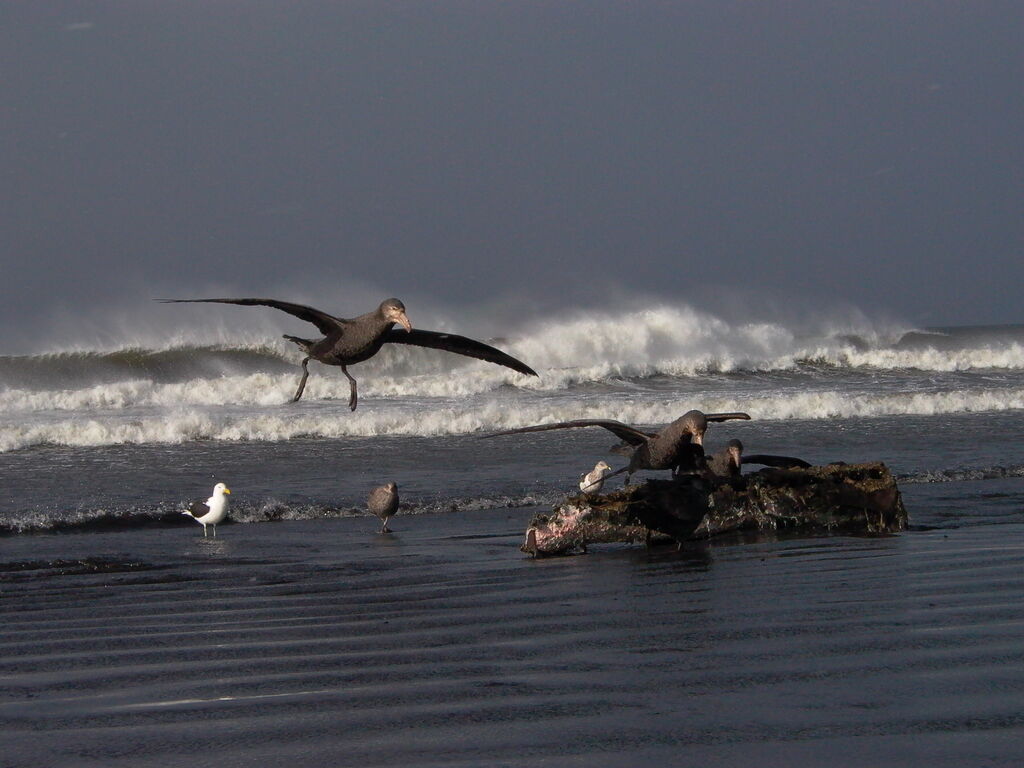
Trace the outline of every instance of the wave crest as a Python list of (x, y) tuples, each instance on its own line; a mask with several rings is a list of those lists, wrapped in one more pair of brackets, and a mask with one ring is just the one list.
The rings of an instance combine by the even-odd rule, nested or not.
[(611, 407), (605, 399), (554, 401), (547, 399), (499, 398), (483, 402), (453, 404), (428, 408), (402, 401), (376, 406), (370, 402), (352, 414), (342, 400), (310, 406), (235, 409), (173, 408), (143, 415), (114, 413), (41, 419), (21, 424), (0, 424), (0, 452), (40, 445), (94, 446), (118, 444), (177, 443), (199, 440), (246, 441), (277, 441), (308, 437), (325, 438), (369, 437), (386, 435), (425, 436), (459, 435), (516, 428), (544, 422), (609, 417), (610, 408), (614, 408), (614, 417), (627, 423), (655, 425), (668, 423), (693, 406), (709, 411), (744, 410), (757, 420), (790, 420), (944, 414), (1024, 409), (1024, 389), (881, 394), (853, 394), (837, 390), (781, 393), (773, 396), (738, 397), (719, 395), (617, 401)]

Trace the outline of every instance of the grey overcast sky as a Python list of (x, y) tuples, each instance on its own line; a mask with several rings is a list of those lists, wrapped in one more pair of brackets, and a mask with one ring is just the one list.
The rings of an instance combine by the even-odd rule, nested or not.
[(259, 2), (243, 0), (79, 2), (0, 3), (0, 264), (0, 344), (19, 324), (119, 307), (151, 308), (155, 295), (266, 295), (318, 302), (339, 313), (364, 311), (388, 294), (437, 306), (498, 304), (530, 295), (538, 312), (556, 302), (594, 306), (604, 294), (653, 296), (696, 304), (734, 294), (739, 302), (852, 306), (925, 324), (1024, 322), (1024, 11), (1020, 2), (776, 2), (591, 0)]

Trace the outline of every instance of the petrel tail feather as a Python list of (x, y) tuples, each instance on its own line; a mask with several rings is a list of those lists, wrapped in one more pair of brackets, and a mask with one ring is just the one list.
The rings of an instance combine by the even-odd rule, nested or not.
[(312, 340), (305, 339), (285, 334), (283, 337), (299, 346), (304, 352), (309, 353), (310, 348), (315, 342)]

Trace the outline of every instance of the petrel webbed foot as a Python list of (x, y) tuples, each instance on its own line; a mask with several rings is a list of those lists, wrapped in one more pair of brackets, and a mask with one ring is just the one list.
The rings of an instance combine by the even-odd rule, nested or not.
[(308, 363), (310, 358), (308, 357), (301, 362), (303, 372), (295, 394), (289, 402), (292, 403), (297, 402), (301, 397), (304, 391), (304, 390), (308, 376)]
[(350, 383), (350, 392), (349, 407), (351, 411), (355, 411), (358, 403), (357, 386), (356, 380), (349, 374), (346, 367), (342, 365), (341, 370), (348, 379)]

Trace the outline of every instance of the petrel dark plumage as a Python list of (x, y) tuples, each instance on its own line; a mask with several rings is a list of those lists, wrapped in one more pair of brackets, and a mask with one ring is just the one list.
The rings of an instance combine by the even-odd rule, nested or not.
[[(393, 298), (384, 300), (376, 310), (352, 319), (338, 318), (309, 306), (262, 298), (161, 300), (166, 303), (216, 303), (267, 306), (283, 311), (315, 325), (324, 337), (317, 340), (288, 335), (283, 336), (299, 346), (307, 354), (302, 363), (302, 375), (292, 402), (298, 401), (302, 396), (308, 376), (308, 361), (315, 360), (324, 364), (340, 366), (350, 385), (349, 408), (355, 411), (358, 401), (356, 380), (349, 374), (347, 367), (374, 357), (385, 343), (399, 343), (442, 350), (502, 365), (523, 374), (537, 376), (536, 372), (524, 363), (494, 347), (463, 336), (424, 330), (413, 330), (402, 302)], [(399, 322), (405, 330), (400, 332), (392, 327)]]
[(737, 439), (731, 439), (724, 449), (706, 458), (706, 468), (710, 475), (717, 478), (735, 477), (741, 474), (741, 466), (755, 464), (779, 468), (809, 468), (811, 464), (799, 458), (765, 454), (756, 454), (744, 455), (744, 445)]
[(631, 447), (630, 462), (628, 466), (605, 477), (625, 472), (627, 484), (633, 473), (641, 469), (656, 470), (671, 469), (674, 475), (679, 472), (698, 470), (703, 466), (703, 438), (709, 422), (718, 422), (734, 419), (750, 420), (749, 414), (738, 412), (706, 414), (693, 409), (655, 433), (647, 432), (615, 420), (587, 419), (531, 426), (490, 434), (483, 437), (489, 438), (504, 435), (570, 428), (598, 426), (610, 431)]

